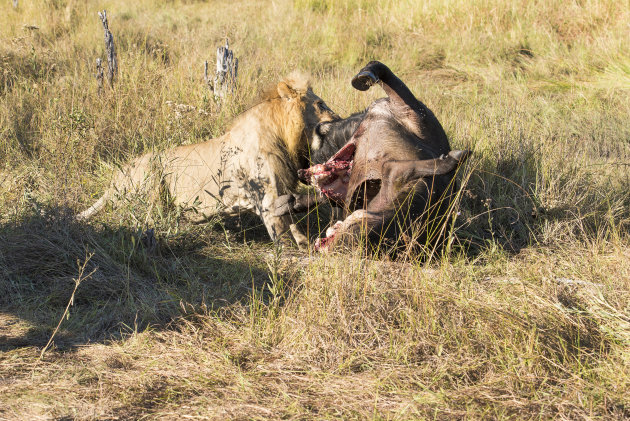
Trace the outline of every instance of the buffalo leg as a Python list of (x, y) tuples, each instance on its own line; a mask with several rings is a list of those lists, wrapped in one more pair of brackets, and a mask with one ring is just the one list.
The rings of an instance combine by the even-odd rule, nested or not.
[(435, 159), (400, 161), (389, 161), (384, 164), (383, 169), (384, 178), (390, 179), (393, 181), (402, 176), (406, 178), (420, 178), (429, 176), (444, 175), (453, 171), (463, 164), (470, 154), (470, 151), (464, 150), (454, 150), (445, 155)]
[(370, 61), (352, 80), (352, 86), (356, 89), (363, 91), (367, 90), (373, 85), (379, 82), (392, 103), (398, 106), (405, 106), (423, 114), (426, 108), (413, 94), (408, 88), (387, 66), (380, 62), (376, 61)]
[(448, 155), (443, 155), (439, 158), (422, 160), (396, 161), (389, 161), (383, 164), (383, 177), (380, 191), (370, 202), (369, 209), (374, 212), (378, 212), (389, 208), (394, 200), (401, 194), (399, 186), (403, 186), (415, 180), (420, 180), (426, 177), (442, 176), (450, 173), (458, 168), (466, 160), (470, 153), (469, 151), (455, 150), (457, 151), (450, 151)]
[(385, 65), (377, 61), (371, 61), (352, 80), (352, 84), (356, 89), (364, 91), (377, 83), (382, 87), (389, 98), (390, 109), (398, 121), (404, 125), (409, 131), (419, 138), (427, 140), (426, 149), (430, 147), (436, 155), (447, 153), (450, 149), (447, 137), (441, 125), (435, 116), (422, 102), (418, 100), (403, 82)]
[(327, 251), (338, 246), (353, 248), (362, 237), (372, 234), (378, 231), (383, 224), (384, 214), (380, 213), (375, 213), (360, 209), (353, 212), (347, 217), (343, 221), (339, 221), (326, 231), (326, 237), (318, 238), (314, 245), (315, 250), (320, 251)]

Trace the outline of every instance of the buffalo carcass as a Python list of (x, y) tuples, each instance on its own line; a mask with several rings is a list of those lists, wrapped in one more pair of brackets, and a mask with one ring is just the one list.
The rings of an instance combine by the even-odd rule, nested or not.
[(456, 169), (469, 157), (469, 151), (452, 151), (443, 128), (431, 110), (416, 98), (402, 81), (384, 64), (372, 60), (352, 80), (352, 87), (364, 91), (378, 83), (388, 96), (372, 103), (365, 112), (356, 114), (346, 119), (320, 124), (315, 131), (319, 138), (319, 149), (312, 154), (315, 165), (299, 171), (300, 178), (316, 187), (317, 195), (289, 195), (279, 198), (276, 203), (276, 215), (302, 211), (324, 199), (344, 209), (344, 218), (327, 230), (325, 237), (316, 240), (315, 249), (328, 250), (340, 244), (355, 245), (358, 238), (368, 238), (371, 244), (394, 245), (394, 250), (410, 244), (400, 239), (412, 239), (415, 244), (435, 244), (443, 232), (445, 217), (453, 198)]

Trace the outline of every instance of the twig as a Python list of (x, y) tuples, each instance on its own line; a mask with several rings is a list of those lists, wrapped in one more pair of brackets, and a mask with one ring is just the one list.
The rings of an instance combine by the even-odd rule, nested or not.
[(98, 268), (93, 269), (88, 275), (84, 276), (84, 272), (87, 265), (93, 255), (93, 252), (86, 257), (82, 265), (78, 263), (79, 268), (79, 272), (78, 277), (74, 279), (75, 283), (75, 286), (64, 312), (61, 317), (47, 344), (41, 351), (39, 359), (42, 360), (45, 353), (52, 343), (55, 336), (59, 329), (62, 322), (69, 312), (69, 308), (73, 305), (74, 299), (75, 294), (80, 284), (83, 280), (87, 279), (93, 275)]

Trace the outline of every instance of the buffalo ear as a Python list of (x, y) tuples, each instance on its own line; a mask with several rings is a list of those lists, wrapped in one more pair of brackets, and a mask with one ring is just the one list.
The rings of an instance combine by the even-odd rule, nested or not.
[(330, 131), (332, 127), (332, 122), (322, 122), (317, 125), (316, 130), (317, 134), (324, 136), (326, 136)]

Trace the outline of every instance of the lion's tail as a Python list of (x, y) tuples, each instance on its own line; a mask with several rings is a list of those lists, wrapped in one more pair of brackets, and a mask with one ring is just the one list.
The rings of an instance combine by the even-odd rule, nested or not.
[(105, 206), (110, 195), (109, 192), (104, 193), (94, 204), (84, 211), (75, 216), (76, 221), (81, 221), (86, 220), (98, 212)]

